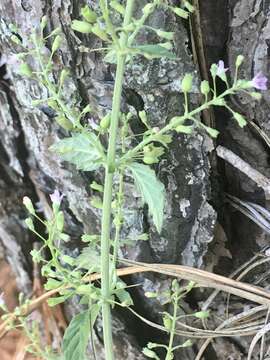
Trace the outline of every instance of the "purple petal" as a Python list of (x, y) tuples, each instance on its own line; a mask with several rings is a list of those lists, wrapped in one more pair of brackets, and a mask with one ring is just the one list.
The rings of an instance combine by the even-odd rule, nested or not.
[(259, 72), (252, 80), (251, 82), (253, 87), (259, 90), (267, 90), (267, 85), (268, 79), (261, 73), (263, 72)]
[(5, 306), (4, 294), (5, 293), (1, 292), (0, 297), (0, 306)]
[(60, 205), (62, 200), (64, 196), (63, 194), (61, 195), (59, 191), (60, 190), (55, 190), (53, 194), (50, 195), (51, 200), (52, 202), (57, 204)]
[(222, 60), (221, 59), (218, 63), (217, 75), (221, 75), (227, 72), (229, 68), (225, 68), (224, 61)]

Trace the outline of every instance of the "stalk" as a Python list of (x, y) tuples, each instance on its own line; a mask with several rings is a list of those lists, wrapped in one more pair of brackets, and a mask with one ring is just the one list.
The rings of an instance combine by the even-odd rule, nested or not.
[(173, 343), (175, 334), (176, 324), (177, 315), (178, 305), (178, 301), (179, 299), (177, 294), (175, 292), (174, 296), (175, 296), (173, 305), (174, 307), (172, 322), (170, 333), (169, 346), (168, 344), (167, 352), (165, 360), (169, 360), (172, 359), (173, 351)]
[[(115, 171), (116, 144), (120, 111), (124, 73), (125, 68), (126, 56), (123, 51), (118, 51), (117, 60), (117, 66), (113, 100), (111, 117), (110, 132), (105, 176), (102, 219), (101, 230), (101, 292), (103, 300), (102, 310), (103, 326), (103, 334), (106, 360), (114, 360), (112, 335), (111, 312), (111, 306), (109, 302), (111, 294), (110, 273), (110, 240), (111, 218), (111, 209), (113, 186), (113, 179)], [(130, 22), (132, 18), (132, 12), (134, 0), (127, 0), (124, 22), (124, 26), (127, 26)], [(121, 50), (124, 50), (127, 45), (128, 37), (127, 33), (122, 33), (120, 39), (120, 44)]]
[(132, 149), (127, 152), (120, 160), (121, 165), (122, 164), (131, 159), (148, 144), (154, 141), (157, 141), (159, 135), (168, 133), (174, 129), (179, 124), (183, 123), (183, 121), (191, 118), (213, 105), (217, 99), (222, 99), (229, 95), (233, 94), (237, 90), (238, 90), (237, 86), (233, 86), (232, 88), (227, 90), (220, 95), (206, 102), (199, 107), (181, 116), (179, 116), (177, 120), (173, 122), (170, 122), (162, 128), (156, 133), (148, 136)]

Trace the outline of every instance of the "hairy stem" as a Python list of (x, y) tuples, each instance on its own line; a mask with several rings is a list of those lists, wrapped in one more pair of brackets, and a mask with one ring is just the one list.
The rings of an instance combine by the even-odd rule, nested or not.
[(121, 164), (125, 163), (125, 161), (129, 161), (131, 159), (148, 144), (154, 141), (157, 141), (159, 136), (168, 133), (176, 128), (177, 125), (182, 124), (186, 120), (191, 118), (200, 113), (211, 106), (215, 105), (215, 100), (222, 99), (229, 95), (233, 94), (237, 90), (238, 90), (237, 86), (227, 90), (220, 95), (206, 102), (197, 108), (181, 116), (177, 117), (177, 120), (171, 121), (157, 132), (148, 136), (140, 143), (132, 149), (127, 152), (120, 160)]
[(174, 296), (174, 300), (173, 307), (174, 307), (173, 314), (172, 323), (170, 333), (170, 337), (165, 360), (169, 360), (172, 359), (173, 349), (173, 344), (175, 333), (176, 324), (178, 305), (178, 301), (179, 299), (177, 294), (175, 292)]
[[(102, 219), (101, 232), (101, 292), (103, 300), (102, 310), (103, 326), (103, 334), (106, 360), (114, 360), (112, 335), (111, 314), (111, 306), (109, 302), (111, 294), (110, 273), (110, 240), (111, 218), (112, 207), (111, 209), (113, 186), (113, 179), (115, 171), (115, 166), (116, 144), (120, 111), (123, 82), (126, 58), (126, 55), (121, 51), (119, 51), (117, 57), (117, 66), (115, 83), (111, 117), (110, 132), (105, 178)], [(124, 26), (127, 26), (130, 22), (132, 18), (132, 12), (134, 0), (127, 0), (124, 22)], [(121, 49), (126, 48), (128, 36), (126, 33), (122, 33), (120, 39), (120, 45)]]

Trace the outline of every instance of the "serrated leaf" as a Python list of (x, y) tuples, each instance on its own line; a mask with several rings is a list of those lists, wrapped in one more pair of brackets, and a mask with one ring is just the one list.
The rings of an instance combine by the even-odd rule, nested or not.
[(88, 246), (83, 249), (81, 253), (76, 259), (74, 264), (80, 268), (89, 269), (90, 268), (92, 272), (99, 272), (100, 270), (100, 255), (97, 251), (93, 246)]
[(117, 55), (115, 50), (113, 49), (109, 51), (108, 52), (105, 56), (103, 60), (104, 61), (111, 64), (116, 64), (117, 62)]
[(91, 329), (90, 324), (90, 314), (89, 309), (75, 316), (71, 321), (67, 329), (66, 330), (64, 335), (62, 348), (64, 355), (65, 360), (79, 360), (77, 359), (83, 360), (87, 358), (85, 354)]
[(176, 59), (176, 55), (169, 51), (164, 47), (158, 44), (150, 44), (148, 45), (144, 45), (136, 46), (136, 48), (134, 50), (138, 52), (147, 58), (153, 59), (154, 58), (158, 58), (165, 57), (171, 59)]
[(101, 166), (102, 162), (103, 148), (96, 135), (92, 133), (83, 133), (81, 134), (77, 134), (71, 137), (61, 140), (52, 146), (50, 150), (57, 152), (61, 157), (64, 160), (76, 165), (77, 169), (85, 171), (92, 171), (96, 169)]
[(144, 201), (148, 204), (149, 211), (153, 218), (153, 221), (159, 233), (160, 233), (162, 228), (164, 208), (165, 198), (165, 188), (163, 184), (158, 180), (154, 171), (148, 166), (134, 162), (128, 165), (129, 170), (131, 171), (136, 185), (142, 196)]

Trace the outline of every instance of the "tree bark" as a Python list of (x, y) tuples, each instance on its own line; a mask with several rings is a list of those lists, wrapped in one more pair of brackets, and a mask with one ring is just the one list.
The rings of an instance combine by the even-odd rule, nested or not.
[[(110, 109), (112, 90), (111, 84), (115, 75), (115, 68), (104, 63), (100, 53), (85, 54), (79, 51), (79, 47), (99, 48), (102, 44), (93, 36), (78, 35), (70, 29), (71, 20), (78, 18), (82, 2), (51, 0), (26, 0), (14, 2), (1, 0), (0, 45), (2, 57), (0, 92), (0, 172), (0, 238), (4, 245), (7, 257), (16, 273), (20, 288), (29, 294), (31, 290), (32, 267), (29, 253), (36, 239), (27, 231), (24, 222), (26, 215), (22, 205), (22, 196), (27, 195), (37, 203), (44, 215), (49, 208), (49, 194), (58, 188), (65, 196), (63, 204), (66, 222), (66, 231), (71, 237), (71, 241), (62, 247), (71, 256), (77, 256), (83, 246), (80, 239), (83, 233), (96, 233), (100, 227), (100, 212), (90, 205), (91, 191), (89, 184), (93, 179), (100, 178), (102, 174), (80, 173), (72, 166), (62, 162), (48, 147), (67, 134), (55, 122), (50, 109), (44, 106), (37, 108), (32, 106), (32, 100), (47, 97), (46, 91), (33, 81), (20, 76), (12, 55), (18, 52), (18, 48), (10, 41), (11, 31), (8, 24), (15, 23), (23, 39), (38, 25), (42, 16), (47, 13), (49, 20), (49, 30), (61, 26), (64, 40), (58, 53), (54, 60), (58, 68), (68, 67), (72, 75), (71, 80), (64, 88), (67, 102), (75, 96), (78, 108), (88, 104), (101, 114)], [(165, 156), (155, 170), (167, 189), (164, 227), (161, 236), (156, 232), (132, 183), (126, 180), (126, 201), (123, 237), (135, 237), (145, 231), (151, 233), (149, 242), (137, 242), (134, 246), (121, 248), (123, 255), (139, 261), (181, 264), (212, 269), (226, 252), (224, 243), (220, 245), (224, 251), (209, 257), (209, 248), (220, 242), (220, 238), (213, 238), (218, 211), (223, 221), (233, 259), (227, 261), (226, 271), (234, 265), (238, 265), (267, 240), (265, 234), (243, 216), (228, 207), (224, 210), (220, 194), (225, 190), (245, 200), (258, 200), (265, 205), (262, 193), (254, 184), (228, 165), (212, 164), (215, 171), (219, 171), (219, 176), (210, 179), (211, 168), (208, 154), (214, 149), (212, 140), (197, 130), (192, 136), (176, 135)], [(171, 14), (159, 10), (150, 18), (150, 25), (175, 32), (175, 52), (181, 61), (138, 59), (128, 66), (125, 76), (125, 95), (122, 106), (133, 113), (132, 125), (134, 133), (140, 133), (142, 126), (137, 115), (139, 111), (146, 110), (151, 125), (162, 126), (174, 116), (182, 113), (183, 96), (180, 89), (181, 77), (188, 72), (195, 74), (195, 84), (191, 100), (194, 106), (199, 102), (198, 87), (200, 77), (190, 52), (191, 48), (188, 25)], [(269, 28), (269, 5), (267, 1), (253, 0), (221, 0), (217, 2), (205, 0), (200, 2), (203, 37), (208, 64), (224, 57), (232, 68), (237, 54), (244, 54), (247, 61), (241, 73), (246, 79), (260, 71), (269, 72), (268, 56)], [(233, 124), (227, 113), (219, 112), (216, 125), (222, 131), (221, 142), (239, 154), (256, 169), (269, 176), (268, 153), (262, 140), (258, 138), (251, 127), (241, 130)], [(115, 312), (114, 317), (116, 359), (144, 359), (139, 350), (147, 341), (161, 336), (126, 314)], [(141, 283), (141, 287), (133, 291), (135, 309), (153, 321), (160, 321), (160, 311), (165, 308), (160, 301), (146, 299), (143, 292), (164, 289), (169, 286), (171, 280), (151, 275), (142, 275), (129, 278), (130, 283)], [(269, 133), (269, 92), (264, 93), (262, 104), (256, 105), (244, 96), (237, 98), (237, 108), (242, 110), (248, 119), (255, 119), (265, 132)], [(95, 342), (102, 360), (101, 325), (97, 322)], [(81, 309), (73, 302), (65, 307), (68, 318)], [(195, 359), (196, 348), (184, 351), (184, 359)], [(145, 31), (139, 37), (140, 42), (153, 41), (152, 35)], [(138, 15), (147, 0), (137, 2)], [(211, 190), (215, 195), (215, 211), (211, 203)], [(96, 9), (98, 2), (89, 0), (88, 4)]]

